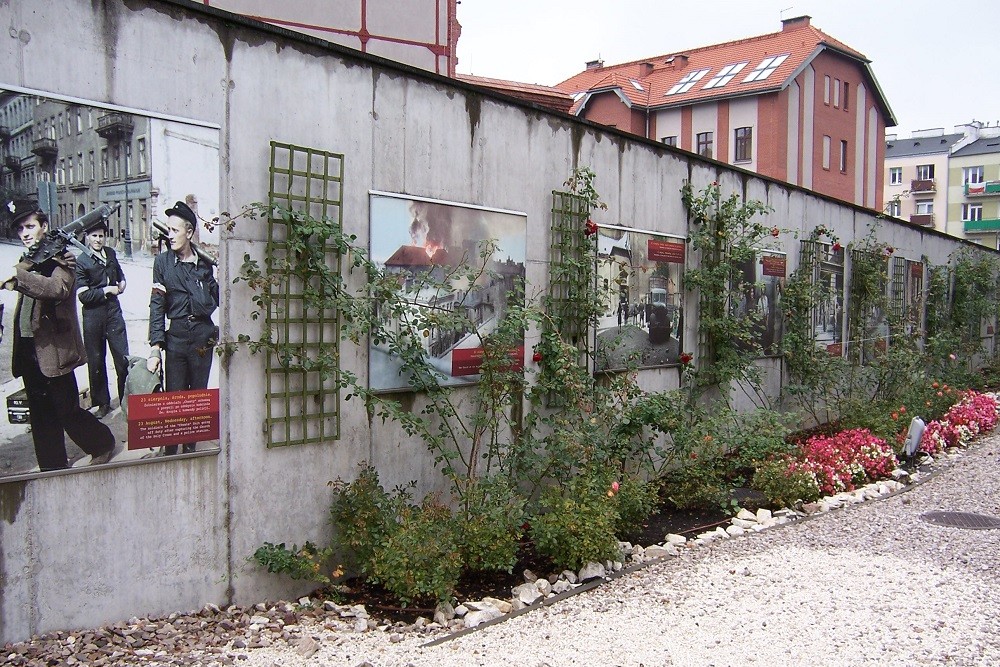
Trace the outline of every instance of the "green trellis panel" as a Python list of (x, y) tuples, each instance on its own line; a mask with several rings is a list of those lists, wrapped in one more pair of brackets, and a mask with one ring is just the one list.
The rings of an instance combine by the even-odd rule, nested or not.
[[(278, 278), (270, 287), (266, 324), (276, 346), (294, 345), (298, 356), (308, 360), (323, 354), (335, 354), (339, 370), (339, 315), (335, 309), (310, 307), (305, 296), (311, 292), (321, 297), (324, 288), (318, 279), (303, 280), (285, 268), (290, 260), (287, 243), (289, 221), (274, 212), (282, 209), (295, 211), (342, 225), (344, 155), (275, 142), (271, 142), (268, 232), (266, 259), (268, 270)], [(321, 442), (339, 438), (340, 404), (337, 373), (324, 378), (319, 371), (308, 369), (306, 364), (284, 359), (272, 349), (268, 354), (266, 373), (266, 427), (269, 447)], [(341, 257), (334, 244), (328, 243), (325, 253), (327, 265), (340, 274)]]
[(590, 324), (575, 304), (577, 298), (592, 287), (585, 283), (594, 275), (580, 264), (587, 255), (585, 245), (591, 242), (584, 233), (590, 210), (586, 199), (572, 193), (553, 191), (553, 203), (550, 235), (549, 304), (550, 315), (559, 323), (561, 338), (584, 352), (588, 349), (589, 331)]

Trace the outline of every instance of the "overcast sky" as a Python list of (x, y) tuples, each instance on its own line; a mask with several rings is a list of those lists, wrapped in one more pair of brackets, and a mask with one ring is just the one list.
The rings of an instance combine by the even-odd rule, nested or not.
[(553, 86), (584, 69), (585, 62), (599, 58), (612, 64), (779, 31), (781, 18), (810, 15), (814, 26), (866, 55), (899, 125), (889, 131), (905, 136), (914, 130), (942, 127), (951, 132), (954, 125), (974, 120), (1000, 122), (1000, 1), (982, 0), (461, 0), (457, 14), (463, 30), (458, 43), (458, 72)]

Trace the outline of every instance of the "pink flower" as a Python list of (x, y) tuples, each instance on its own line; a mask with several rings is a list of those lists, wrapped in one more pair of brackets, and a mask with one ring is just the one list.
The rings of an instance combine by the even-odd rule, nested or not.
[(615, 481), (611, 483), (611, 487), (612, 491), (617, 492), (618, 492), (620, 487), (619, 482)]

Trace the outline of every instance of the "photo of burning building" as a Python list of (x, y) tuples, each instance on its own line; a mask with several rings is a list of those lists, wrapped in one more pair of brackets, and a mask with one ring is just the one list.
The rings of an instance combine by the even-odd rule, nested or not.
[[(520, 295), (525, 273), (526, 218), (525, 214), (388, 193), (371, 193), (370, 256), (385, 273), (397, 276), (398, 284), (413, 306), (405, 309), (389, 309), (377, 304), (383, 336), (373, 336), (369, 349), (370, 388), (389, 391), (410, 389), (410, 378), (392, 349), (391, 339), (402, 333), (414, 332), (413, 340), (421, 341), (425, 361), (443, 385), (473, 384), (478, 381), (482, 355), (481, 337), (491, 333), (504, 316), (513, 295)], [(482, 266), (483, 270), (471, 282), (467, 268)], [(481, 257), (489, 242), (496, 244), (491, 256)], [(443, 318), (424, 317), (429, 312), (450, 315)], [(434, 319), (445, 319), (446, 326), (435, 326)]]

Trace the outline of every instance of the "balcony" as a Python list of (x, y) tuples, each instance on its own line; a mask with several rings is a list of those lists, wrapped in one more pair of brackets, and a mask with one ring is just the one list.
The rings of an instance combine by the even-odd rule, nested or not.
[(99, 117), (98, 122), (97, 133), (103, 138), (111, 142), (117, 142), (130, 140), (134, 130), (134, 121), (131, 114), (119, 112), (112, 112)]
[(926, 214), (911, 214), (909, 220), (913, 224), (924, 226), (933, 227), (934, 221), (934, 213), (928, 213)]
[(0, 141), (6, 141), (12, 136), (10, 127), (4, 125), (0, 125)]
[(1000, 219), (981, 219), (983, 220), (967, 221), (964, 222), (964, 231), (968, 234), (984, 233), (1000, 231)]
[(44, 160), (51, 160), (56, 158), (58, 154), (58, 147), (55, 139), (47, 138), (41, 138), (33, 140), (32, 147), (32, 152), (40, 158)]
[(977, 197), (1000, 196), (1000, 180), (995, 180), (976, 183), (967, 183), (964, 187), (964, 193), (966, 197)]
[(4, 159), (3, 163), (5, 167), (13, 171), (20, 171), (21, 167), (21, 160), (18, 156), (14, 155), (6, 155)]
[(910, 190), (915, 193), (919, 192), (922, 193), (928, 193), (936, 191), (935, 179), (912, 179)]

